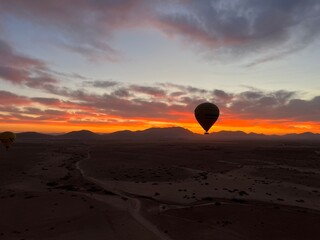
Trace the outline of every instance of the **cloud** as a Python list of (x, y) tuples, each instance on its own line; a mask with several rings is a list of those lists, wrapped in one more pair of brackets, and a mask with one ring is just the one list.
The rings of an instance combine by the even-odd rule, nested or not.
[(320, 120), (320, 95), (309, 100), (295, 99), (291, 99), (287, 104), (283, 106), (279, 106), (277, 110), (276, 115), (278, 118), (285, 118), (285, 117), (293, 119), (297, 121), (315, 121), (319, 122)]
[(233, 98), (234, 97), (232, 93), (228, 93), (222, 90), (216, 89), (212, 91), (213, 97), (214, 100), (217, 101), (224, 103), (226, 103), (231, 102), (231, 101)]
[(2, 106), (6, 106), (23, 105), (27, 105), (31, 103), (30, 99), (28, 97), (16, 95), (16, 94), (6, 91), (0, 90), (0, 105)]
[(160, 23), (164, 30), (172, 35), (183, 36), (188, 42), (193, 42), (206, 48), (217, 50), (226, 55), (237, 56), (247, 55), (252, 53), (261, 55), (254, 62), (247, 65), (249, 66), (277, 58), (291, 53), (303, 48), (309, 44), (313, 39), (319, 35), (320, 11), (320, 3), (316, 0), (310, 0), (302, 1), (298, 0), (286, 1), (241, 0), (243, 1), (233, 0), (228, 1), (222, 0), (216, 0), (214, 1), (180, 1), (179, 7), (184, 11), (168, 12), (163, 10)]
[(130, 87), (130, 91), (137, 92), (135, 93), (140, 93), (155, 97), (160, 98), (162, 98), (166, 96), (166, 94), (165, 90), (158, 87), (143, 86), (135, 85), (131, 85)]
[(86, 80), (90, 79), (86, 77), (77, 73), (67, 73), (55, 71), (51, 69), (47, 69), (47, 72), (57, 76), (59, 76), (69, 79), (69, 78), (73, 78), (81, 80)]
[(0, 13), (12, 15), (20, 19), (26, 20), (38, 25), (52, 32), (58, 32), (55, 39), (60, 46), (73, 52), (76, 52), (89, 59), (95, 61), (101, 59), (107, 59), (113, 61), (119, 59), (119, 52), (112, 47), (107, 41), (113, 38), (113, 33), (116, 29), (129, 28), (140, 24), (140, 20), (145, 18), (144, 14), (150, 11), (144, 11), (148, 4), (148, 1), (134, 0), (122, 0), (118, 1), (110, 0), (87, 0), (43, 1), (32, 0), (28, 1), (20, 0), (4, 0), (0, 2)]
[(106, 60), (113, 62), (120, 60), (120, 53), (111, 47), (107, 44), (99, 44), (99, 46), (93, 46), (75, 45), (68, 43), (64, 43), (59, 45), (65, 48), (65, 49), (78, 54), (88, 59), (89, 61), (94, 62), (98, 62)]
[(1, 53), (0, 64), (3, 66), (13, 66), (19, 68), (33, 68), (41, 70), (45, 70), (45, 65), (42, 61), (24, 56), (17, 54), (14, 50), (10, 45), (10, 44), (5, 41), (1, 39), (0, 40), (0, 55)]
[(132, 95), (129, 90), (124, 87), (122, 88), (120, 88), (112, 92), (112, 95), (116, 97), (125, 98), (133, 97), (132, 96)]
[(0, 121), (7, 119), (18, 119), (31, 121), (36, 119), (44, 121), (57, 121), (69, 123), (73, 121), (96, 122), (102, 122), (114, 120), (121, 121), (137, 120), (146, 122), (151, 121), (175, 122), (177, 123), (194, 121), (193, 110), (199, 104), (206, 101), (215, 103), (221, 109), (221, 119), (226, 122), (231, 121), (241, 123), (245, 121), (252, 121), (252, 124), (265, 123), (269, 121), (271, 126), (273, 122), (286, 121), (300, 123), (320, 121), (320, 95), (310, 99), (305, 99), (298, 92), (285, 90), (269, 91), (253, 88), (237, 93), (233, 93), (218, 89), (209, 90), (168, 83), (149, 85), (115, 84), (107, 91), (101, 94), (87, 90), (79, 89), (74, 90), (69, 88), (56, 85), (49, 85), (43, 86), (42, 90), (57, 96), (48, 98), (34, 96), (30, 97), (18, 95), (8, 91), (0, 91)]
[(50, 98), (38, 97), (34, 97), (32, 98), (31, 99), (31, 100), (37, 103), (38, 103), (48, 106), (55, 105), (59, 105), (61, 102), (62, 101), (56, 98)]
[(307, 100), (299, 98), (298, 92), (296, 92), (281, 90), (268, 92), (264, 91), (246, 91), (236, 95), (234, 99), (230, 102), (230, 106), (228, 110), (237, 115), (243, 118), (248, 119), (262, 119), (277, 120), (290, 119), (293, 121), (320, 121), (320, 96), (317, 96), (311, 99)]
[(4, 80), (17, 85), (22, 85), (27, 86), (31, 88), (43, 88), (44, 86), (58, 83), (58, 81), (53, 75), (49, 73), (50, 71), (46, 65), (45, 62), (35, 59), (16, 53), (12, 47), (5, 41), (0, 39), (0, 79)]
[(111, 80), (96, 80), (94, 81), (87, 81), (83, 82), (83, 85), (87, 87), (104, 88), (108, 88), (113, 87), (120, 84), (118, 83), (120, 82), (118, 82)]
[[(140, 89), (136, 84), (134, 88), (130, 85), (116, 89), (112, 92), (101, 95), (78, 91), (63, 92), (65, 97), (69, 97), (76, 101), (82, 101), (81, 105), (93, 108), (100, 112), (126, 118), (133, 117), (171, 119), (171, 120), (178, 119), (180, 116), (175, 116), (172, 112), (187, 114), (192, 117), (193, 111), (196, 105), (205, 101), (211, 101), (218, 105), (222, 112), (230, 116), (236, 116), (245, 119), (267, 119), (272, 120), (287, 119), (291, 119), (295, 121), (320, 121), (320, 96), (307, 100), (302, 99), (297, 92), (282, 90), (273, 91), (253, 90), (245, 91), (238, 93), (230, 93), (216, 89), (211, 91), (198, 89), (197, 91), (187, 86), (180, 86), (185, 91), (181, 91), (172, 99), (170, 92), (176, 94), (175, 89), (180, 85), (175, 85), (172, 89), (166, 84), (167, 88), (151, 87), (145, 88), (142, 85)], [(144, 97), (140, 96), (141, 89), (149, 94), (158, 95), (158, 90), (162, 97), (149, 98), (148, 95)], [(126, 94), (115, 94), (120, 91)], [(202, 96), (205, 91), (206, 97)]]
[(1, 78), (12, 83), (18, 84), (22, 84), (28, 77), (29, 76), (29, 72), (23, 69), (18, 69), (10, 67), (4, 66), (0, 66), (0, 78)]
[(201, 48), (205, 55), (233, 58), (248, 56), (255, 59), (250, 61), (246, 66), (251, 66), (283, 57), (307, 46), (319, 35), (320, 13), (320, 4), (318, 0), (285, 0), (281, 1), (275, 0), (182, 0), (175, 1), (163, 0), (122, 0), (118, 1), (110, 0), (68, 0), (64, 1), (10, 0), (1, 0), (0, 5), (0, 11), (5, 16), (9, 15), (29, 21), (53, 32), (57, 32), (55, 40), (64, 48), (78, 53), (92, 61), (103, 59), (117, 61), (121, 56), (120, 51), (112, 47), (112, 40), (117, 31), (132, 28), (154, 28), (178, 39), (184, 39), (187, 44)]

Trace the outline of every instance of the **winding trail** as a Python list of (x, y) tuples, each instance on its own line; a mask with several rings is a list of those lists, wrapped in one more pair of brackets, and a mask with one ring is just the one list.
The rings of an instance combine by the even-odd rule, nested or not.
[[(75, 167), (76, 165), (76, 168), (84, 179), (99, 186), (108, 191), (122, 198), (124, 198), (128, 199), (126, 202), (126, 208), (132, 217), (147, 229), (153, 233), (157, 236), (162, 240), (173, 240), (169, 235), (165, 233), (158, 229), (159, 228), (155, 225), (145, 217), (142, 213), (144, 211), (142, 207), (142, 200), (138, 198), (140, 197), (129, 193), (126, 193), (118, 189), (114, 186), (109, 187), (104, 184), (100, 181), (94, 178), (85, 175), (85, 174), (82, 168), (81, 170), (80, 163), (81, 161), (85, 161), (90, 159), (91, 157), (89, 152), (88, 150), (87, 157), (76, 162)], [(90, 196), (97, 200), (101, 201), (107, 204), (109, 203), (107, 202), (102, 198), (97, 197), (96, 194), (90, 195)]]

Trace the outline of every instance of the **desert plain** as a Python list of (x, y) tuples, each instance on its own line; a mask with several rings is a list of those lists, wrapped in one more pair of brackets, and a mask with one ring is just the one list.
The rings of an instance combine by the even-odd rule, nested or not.
[(0, 239), (17, 240), (136, 240), (275, 240), (320, 239), (320, 142), (304, 141), (182, 141), (82, 141), (60, 140), (33, 140), (31, 141), (19, 141), (8, 151), (0, 149)]

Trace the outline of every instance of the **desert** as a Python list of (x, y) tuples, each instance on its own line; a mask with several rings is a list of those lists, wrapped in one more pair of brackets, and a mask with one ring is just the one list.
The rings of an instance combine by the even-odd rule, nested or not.
[(0, 231), (0, 239), (153, 239), (318, 239), (320, 232), (319, 226), (320, 218), (320, 168), (319, 141), (243, 140), (215, 141), (182, 139), (156, 140), (89, 140), (85, 141), (66, 139), (22, 140), (15, 144), (9, 151), (1, 150), (0, 172), (0, 210), (1, 214)]
[(0, 240), (320, 240), (320, 0), (79, 0), (0, 0)]

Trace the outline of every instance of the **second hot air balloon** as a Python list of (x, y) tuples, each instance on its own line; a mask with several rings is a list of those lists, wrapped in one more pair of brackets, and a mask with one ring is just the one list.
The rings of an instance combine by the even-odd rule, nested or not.
[(194, 111), (195, 117), (198, 122), (205, 131), (205, 134), (208, 134), (208, 131), (217, 120), (219, 116), (220, 112), (218, 107), (214, 104), (213, 103), (205, 102), (206, 103), (202, 103), (197, 106)]
[(14, 141), (16, 139), (16, 135), (12, 132), (2, 132), (4, 133), (0, 133), (0, 139), (2, 143), (5, 147), (8, 150), (10, 146)]

